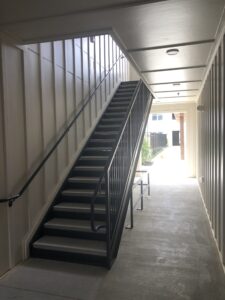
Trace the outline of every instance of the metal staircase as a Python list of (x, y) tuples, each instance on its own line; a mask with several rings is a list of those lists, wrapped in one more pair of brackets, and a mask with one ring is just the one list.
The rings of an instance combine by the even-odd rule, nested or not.
[(108, 106), (65, 181), (34, 237), (30, 246), (31, 255), (37, 257), (98, 264), (110, 267), (117, 253), (127, 207), (132, 179), (137, 161), (148, 113), (151, 105), (150, 93), (142, 81), (138, 82), (122, 82)]

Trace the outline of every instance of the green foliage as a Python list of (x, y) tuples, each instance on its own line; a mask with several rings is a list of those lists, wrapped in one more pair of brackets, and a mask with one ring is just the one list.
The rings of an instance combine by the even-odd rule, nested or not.
[(145, 137), (143, 141), (141, 153), (142, 157), (142, 161), (143, 165), (144, 163), (149, 161), (151, 158), (151, 151), (149, 143), (146, 137)]

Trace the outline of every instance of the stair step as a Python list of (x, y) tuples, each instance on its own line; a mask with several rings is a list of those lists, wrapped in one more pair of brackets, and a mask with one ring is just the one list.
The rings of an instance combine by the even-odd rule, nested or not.
[[(91, 211), (91, 207), (89, 203), (79, 203), (65, 202), (65, 201), (55, 205), (53, 208), (54, 211), (61, 212), (82, 213), (90, 213)], [(105, 214), (106, 212), (106, 208), (104, 204), (95, 204), (95, 213), (98, 214)]]
[(111, 107), (109, 106), (105, 114), (110, 114), (108, 113), (112, 114), (125, 115), (127, 110), (127, 107), (128, 105), (124, 106), (119, 106)]
[(118, 108), (118, 109), (123, 107), (127, 107), (129, 105), (130, 101), (121, 101), (123, 102), (119, 101), (112, 101), (109, 106), (109, 108)]
[(112, 147), (102, 147), (98, 146), (100, 147), (88, 146), (90, 147), (85, 147), (84, 151), (83, 149), (83, 154), (87, 155), (85, 154), (92, 155), (90, 154), (97, 155), (101, 155), (110, 154), (112, 150)]
[(126, 113), (126, 111), (124, 112), (118, 111), (120, 110), (114, 111), (110, 109), (109, 108), (105, 114), (104, 113), (104, 118), (119, 118), (121, 119), (125, 117)]
[(123, 86), (126, 85), (137, 85), (138, 81), (136, 80), (132, 80), (134, 81), (124, 81), (119, 84)]
[[(103, 156), (97, 155), (99, 156), (93, 155), (94, 156), (88, 155), (82, 155), (79, 159), (77, 163), (77, 166), (105, 166), (105, 165), (108, 160), (109, 156)], [(89, 141), (89, 145), (101, 145), (101, 144), (105, 145), (106, 144), (110, 145), (114, 144), (106, 141), (102, 142), (102, 139), (97, 139), (97, 143), (95, 140), (91, 140)]]
[(93, 133), (93, 137), (95, 138), (99, 138), (110, 137), (112, 138), (113, 136), (114, 138), (118, 135), (118, 131), (97, 131), (97, 130)]
[[(69, 219), (59, 218), (53, 218), (45, 223), (44, 226), (46, 229), (63, 230), (70, 230), (74, 231), (94, 233), (91, 228), (91, 224), (90, 220), (85, 220), (73, 219), (67, 218)], [(96, 226), (101, 225), (105, 225), (105, 222), (97, 221), (95, 223)], [(99, 230), (98, 233), (105, 233), (105, 228), (103, 228)]]
[(77, 166), (72, 170), (79, 171), (104, 171), (104, 166), (88, 166), (84, 165), (86, 166)]
[(107, 138), (101, 139), (96, 139), (92, 138), (91, 140), (90, 138), (90, 142), (107, 142), (105, 143), (109, 142), (107, 143), (112, 143), (116, 140), (114, 139)]
[(106, 131), (108, 132), (97, 130), (96, 128), (96, 132), (95, 130), (94, 135), (100, 135), (104, 136), (113, 135), (117, 135), (119, 131)]
[(132, 89), (125, 89), (120, 91), (119, 91), (115, 94), (114, 95), (114, 96), (111, 102), (112, 102), (116, 99), (114, 98), (120, 98), (120, 96), (123, 100), (125, 97), (130, 99), (131, 98), (133, 93), (134, 93), (134, 89), (130, 90)]
[(122, 95), (115, 95), (112, 101), (113, 103), (116, 102), (128, 101), (129, 100), (130, 102), (131, 96), (124, 94), (120, 94)]
[(111, 146), (115, 143), (115, 139), (106, 138), (102, 139), (103, 138), (95, 139), (93, 138), (88, 141), (88, 146), (92, 146), (90, 145), (97, 146), (102, 146), (100, 145), (107, 146)]
[(97, 161), (106, 161), (108, 160), (108, 156), (86, 156), (82, 155), (79, 159), (79, 161), (94, 161), (92, 160)]
[(115, 118), (117, 117), (111, 118), (105, 118), (103, 115), (103, 117), (100, 122), (102, 123), (100, 124), (105, 123), (107, 124), (112, 123), (118, 123), (119, 121), (119, 123), (123, 121), (125, 119), (121, 118)]
[[(80, 189), (66, 189), (61, 192), (62, 197), (63, 196), (70, 197), (88, 197), (92, 198), (94, 194), (95, 191), (92, 189), (89, 190), (89, 189), (84, 190)], [(98, 193), (98, 197), (105, 197), (105, 191), (102, 191)]]
[(96, 129), (97, 130), (102, 130), (107, 131), (105, 130), (110, 131), (114, 129), (118, 129), (118, 131), (121, 127), (121, 124), (106, 124), (102, 125), (104, 124), (99, 124)]
[(89, 240), (65, 237), (51, 236), (46, 235), (42, 237), (35, 242), (33, 244), (33, 248), (36, 249), (49, 250), (56, 251), (60, 252), (60, 251), (64, 252), (77, 254), (77, 253), (96, 256), (106, 256), (106, 243), (102, 241), (93, 240)]
[[(67, 180), (71, 183), (96, 183), (96, 185), (99, 181), (99, 177), (88, 177), (82, 176), (82, 177), (77, 176), (75, 177), (71, 177)], [(104, 179), (103, 177), (103, 181), (104, 183)]]

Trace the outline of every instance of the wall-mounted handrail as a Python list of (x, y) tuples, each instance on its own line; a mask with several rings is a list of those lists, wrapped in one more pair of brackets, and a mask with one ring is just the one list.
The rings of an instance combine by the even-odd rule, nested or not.
[(82, 107), (77, 111), (74, 117), (66, 128), (62, 133), (55, 143), (48, 152), (43, 159), (32, 173), (26, 182), (22, 187), (18, 193), (11, 196), (7, 198), (0, 199), (0, 203), (4, 203), (8, 202), (9, 206), (11, 207), (14, 202), (15, 201), (22, 196), (36, 176), (45, 164), (46, 162), (55, 150), (60, 143), (76, 121), (87, 105), (93, 98), (99, 88), (106, 79), (106, 78), (111, 72), (120, 59), (124, 58), (124, 54), (121, 54), (118, 58), (113, 64), (112, 66), (108, 71), (100, 82), (96, 87), (93, 92), (92, 92), (84, 99)]

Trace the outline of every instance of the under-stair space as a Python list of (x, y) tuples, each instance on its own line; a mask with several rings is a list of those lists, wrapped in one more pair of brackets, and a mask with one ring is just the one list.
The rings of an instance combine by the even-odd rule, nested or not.
[[(122, 82), (102, 116), (65, 181), (48, 212), (33, 239), (30, 247), (31, 255), (35, 257), (60, 260), (75, 261), (104, 265), (108, 265), (107, 254), (107, 219), (106, 198), (107, 194), (104, 173), (105, 169), (114, 150), (133, 100), (135, 93), (137, 92), (138, 82), (134, 81), (130, 82)], [(91, 218), (93, 213), (91, 210), (91, 201), (92, 201), (101, 177), (101, 188), (97, 193), (95, 198), (94, 213), (95, 226), (100, 228), (94, 231), (91, 224)]]

